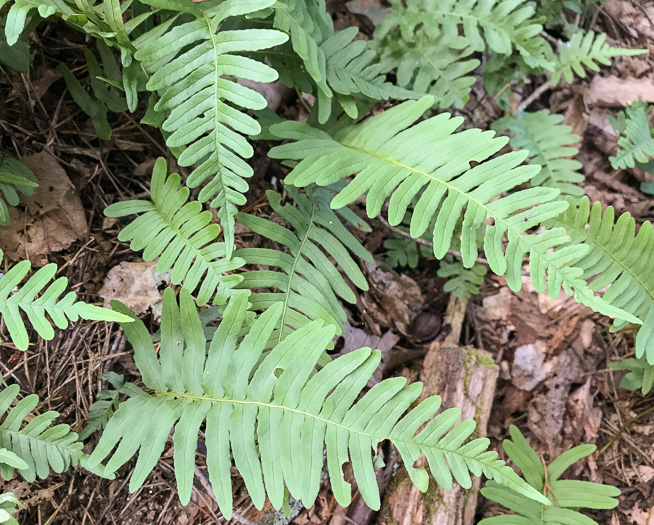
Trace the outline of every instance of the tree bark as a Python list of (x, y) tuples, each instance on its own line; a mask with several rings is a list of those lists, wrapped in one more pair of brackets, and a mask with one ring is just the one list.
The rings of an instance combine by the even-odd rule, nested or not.
[[(463, 419), (473, 419), (478, 423), (473, 437), (485, 435), (494, 396), (499, 369), (488, 352), (467, 347), (463, 348), (454, 343), (459, 337), (461, 324), (466, 306), (450, 304), (446, 318), (452, 326), (452, 333), (445, 342), (436, 342), (432, 344), (425, 358), (421, 379), (424, 385), (423, 397), (437, 394), (441, 396), (443, 408), (457, 407), (461, 409)], [(466, 491), (455, 483), (451, 490), (443, 490), (431, 479), (428, 491), (423, 494), (412, 484), (405, 469), (401, 466), (394, 475), (386, 492), (378, 521), (381, 525), (473, 525), (480, 485), (480, 478), (473, 478), (473, 487)]]

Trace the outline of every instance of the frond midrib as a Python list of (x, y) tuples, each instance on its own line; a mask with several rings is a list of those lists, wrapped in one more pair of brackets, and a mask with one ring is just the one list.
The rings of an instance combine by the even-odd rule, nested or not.
[(645, 291), (649, 297), (650, 301), (654, 304), (654, 289), (648, 288), (645, 284), (631, 268), (620, 258), (611, 252), (602, 244), (598, 242), (593, 238), (589, 237), (586, 229), (582, 230), (572, 224), (564, 223), (557, 218), (553, 222), (557, 223), (566, 230), (572, 230), (576, 232), (590, 244), (595, 248), (600, 250), (607, 255), (609, 259), (617, 263), (623, 271), (629, 274), (631, 278), (639, 284)]
[(411, 440), (401, 439), (396, 437), (366, 433), (316, 415), (311, 413), (277, 404), (255, 401), (228, 399), (230, 398), (218, 398), (194, 395), (185, 393), (169, 391), (167, 392), (154, 392), (153, 397), (168, 397), (179, 398), (194, 401), (229, 404), (233, 405), (254, 406), (270, 409), (276, 409), (300, 415), (338, 428), (350, 433), (356, 434), (374, 440), (381, 441), (388, 440), (394, 443), (402, 443), (411, 446), (418, 446), (422, 449), (428, 448), (440, 451), (445, 454), (453, 453), (465, 458), (480, 461), (476, 456), (472, 456), (462, 453), (458, 450), (449, 450), (445, 448), (429, 445)]

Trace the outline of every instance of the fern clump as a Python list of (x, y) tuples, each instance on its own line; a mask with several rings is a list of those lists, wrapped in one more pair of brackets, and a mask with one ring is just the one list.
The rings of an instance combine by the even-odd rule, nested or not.
[(618, 142), (618, 149), (615, 156), (609, 157), (612, 166), (616, 169), (634, 168), (637, 162), (641, 164), (649, 162), (654, 156), (654, 139), (648, 117), (649, 118), (653, 107), (642, 101), (636, 101), (626, 106), (624, 110), (619, 113), (617, 119), (611, 119), (611, 123), (620, 135)]
[(0, 198), (0, 226), (7, 225), (10, 221), (8, 205), (13, 206), (17, 206), (20, 201), (19, 193), (27, 196), (31, 196), (34, 190), (38, 185), (37, 179), (33, 172), (24, 164), (16, 159), (7, 156), (0, 153), (0, 189), (5, 199)]
[[(57, 264), (48, 264), (34, 273), (20, 289), (14, 290), (27, 275), (31, 267), (30, 262), (25, 260), (15, 265), (0, 278), (0, 313), (5, 323), (11, 339), (19, 350), (27, 350), (29, 343), (29, 339), (21, 311), (26, 314), (34, 329), (43, 339), (50, 340), (54, 338), (54, 331), (46, 316), (46, 312), (58, 328), (64, 329), (68, 327), (68, 321), (75, 322), (79, 319), (124, 322), (128, 322), (129, 318), (118, 312), (77, 301), (75, 292), (69, 292), (59, 300), (67, 285), (68, 279), (60, 276), (48, 286), (49, 281), (54, 277), (57, 271)], [(0, 249), (0, 262), (4, 254)]]
[[(603, 214), (601, 203), (597, 202), (591, 206), (588, 198), (584, 197), (576, 204), (571, 205), (565, 213), (546, 223), (548, 227), (563, 227), (570, 236), (569, 246), (585, 245), (591, 249), (575, 263), (583, 272), (582, 277), (589, 282), (590, 288), (595, 291), (604, 290), (603, 299), (613, 305), (626, 311), (639, 318), (641, 326), (636, 335), (636, 357), (645, 356), (649, 364), (654, 364), (654, 231), (650, 222), (645, 222), (636, 233), (636, 222), (629, 213), (623, 213), (616, 222), (614, 208), (609, 206)], [(625, 319), (615, 319), (612, 330), (623, 329), (627, 324)]]
[(211, 223), (211, 212), (203, 210), (199, 201), (189, 201), (189, 188), (180, 185), (181, 179), (178, 174), (167, 175), (167, 166), (164, 158), (158, 158), (154, 166), (151, 184), (151, 201), (133, 200), (112, 204), (104, 211), (107, 217), (121, 217), (138, 213), (142, 214), (120, 232), (118, 239), (122, 241), (131, 241), (130, 248), (135, 251), (143, 250), (143, 260), (149, 261), (159, 258), (156, 271), (163, 273), (171, 270), (171, 283), (182, 285), (191, 291), (198, 289), (198, 304), (203, 305), (212, 300), (214, 304), (223, 304), (231, 294), (230, 289), (242, 280), (240, 276), (224, 274), (243, 265), (245, 261), (238, 257), (226, 259), (227, 248), (224, 242), (214, 242), (220, 233), (220, 226)]
[(544, 109), (534, 113), (522, 113), (499, 119), (493, 123), (492, 128), (499, 131), (508, 130), (512, 133), (511, 144), (515, 149), (522, 148), (527, 150), (532, 158), (531, 163), (541, 166), (541, 170), (531, 181), (532, 186), (544, 186), (558, 188), (563, 195), (569, 195), (580, 198), (583, 194), (583, 190), (578, 184), (584, 181), (584, 176), (577, 171), (582, 167), (580, 162), (571, 158), (577, 155), (578, 149), (573, 145), (580, 141), (580, 137), (571, 133), (572, 127), (563, 124), (563, 115), (551, 114), (548, 110)]
[[(237, 287), (252, 289), (272, 288), (280, 291), (255, 293), (249, 298), (254, 310), (262, 311), (277, 303), (282, 303), (278, 340), (313, 320), (319, 319), (334, 326), (338, 334), (342, 334), (342, 328), (347, 319), (345, 311), (338, 298), (350, 303), (356, 303), (356, 296), (339, 271), (339, 267), (354, 285), (362, 290), (368, 290), (368, 284), (353, 255), (366, 262), (373, 263), (373, 257), (345, 227), (336, 213), (330, 207), (331, 195), (326, 189), (309, 187), (304, 195), (292, 187), (286, 187), (296, 206), (281, 204), (281, 195), (269, 190), (267, 196), (272, 209), (291, 225), (293, 230), (271, 221), (251, 215), (241, 214), (237, 216), (239, 222), (254, 232), (287, 248), (290, 253), (268, 248), (244, 248), (236, 251), (235, 256), (242, 258), (248, 265), (266, 265), (268, 269), (254, 270), (242, 274), (243, 282)], [(352, 221), (351, 212), (342, 214)]]
[[(525, 234), (529, 229), (561, 214), (569, 204), (556, 198), (560, 192), (557, 188), (536, 187), (503, 194), (532, 179), (539, 171), (539, 166), (522, 166), (528, 152), (518, 151), (492, 158), (506, 143), (507, 139), (495, 137), (493, 133), (472, 129), (454, 133), (463, 120), (443, 114), (421, 121), (421, 116), (433, 103), (431, 96), (419, 100), (406, 102), (364, 122), (329, 133), (298, 122), (275, 124), (269, 129), (280, 138), (295, 141), (272, 149), (270, 156), (299, 162), (286, 178), (286, 183), (300, 187), (312, 184), (330, 185), (354, 174), (353, 180), (332, 199), (331, 207), (338, 210), (365, 194), (368, 217), (377, 217), (388, 197), (388, 219), (391, 225), (400, 224), (415, 199), (410, 222), (410, 233), (415, 239), (431, 229), (434, 255), (441, 259), (451, 247), (457, 222), (463, 216), (460, 238), (462, 262), (466, 268), (471, 268), (478, 256), (477, 234), (483, 230), (483, 245), (491, 270), (506, 277), (510, 288), (518, 291), (522, 285), (522, 262), (524, 254), (529, 254), (532, 280), (537, 291), (547, 291), (555, 299), (563, 288), (568, 295), (598, 311), (633, 322), (640, 322), (634, 316), (614, 307), (593, 294), (581, 277), (582, 270), (573, 265), (590, 248), (579, 245), (551, 252), (552, 248), (568, 244), (570, 239), (563, 228), (555, 228), (539, 234)], [(509, 244), (502, 245), (505, 233)], [(470, 161), (478, 164), (470, 169)], [(493, 221), (490, 227), (484, 221)]]
[(516, 513), (484, 519), (478, 525), (598, 525), (596, 521), (579, 512), (580, 508), (599, 509), (611, 509), (619, 505), (616, 497), (620, 495), (620, 490), (613, 486), (584, 481), (560, 479), (561, 475), (576, 462), (592, 454), (597, 448), (593, 445), (585, 445), (573, 447), (559, 456), (548, 467), (528, 443), (517, 427), (511, 426), (510, 431), (511, 439), (503, 442), (504, 451), (522, 472), (526, 480), (533, 488), (546, 495), (552, 500), (553, 505), (544, 505), (538, 502), (526, 499), (508, 488), (491, 481), (481, 491), (482, 495), (491, 500), (501, 504)]
[[(134, 357), (145, 384), (154, 393), (138, 392), (121, 404), (107, 426), (88, 463), (92, 468), (108, 457), (105, 471), (111, 473), (140, 452), (129, 486), (132, 492), (142, 485), (160, 457), (173, 427), (174, 465), (180, 500), (186, 505), (190, 499), (195, 468), (195, 457), (199, 428), (204, 422), (208, 475), (222, 513), (229, 520), (232, 514), (231, 456), (256, 507), (261, 509), (268, 497), (275, 509), (283, 507), (285, 490), (308, 507), (312, 505), (320, 488), (324, 447), (332, 489), (338, 504), (348, 505), (352, 496), (349, 484), (343, 478), (342, 465), (351, 460), (360, 493), (370, 508), (379, 509), (380, 499), (372, 460), (379, 442), (388, 439), (396, 445), (414, 483), (424, 492), (430, 482), (426, 470), (412, 466), (425, 453), (432, 475), (438, 484), (448, 489), (454, 480), (466, 488), (471, 486), (470, 473), (490, 477), (525, 496), (545, 504), (550, 503), (539, 491), (527, 486), (495, 453), (486, 450), (490, 441), (482, 437), (466, 442), (476, 428), (472, 419), (457, 424), (461, 412), (454, 407), (437, 415), (441, 398), (432, 396), (407, 412), (423, 388), (418, 382), (405, 387), (405, 378), (386, 379), (358, 398), (379, 364), (381, 353), (365, 348), (349, 353), (316, 370), (317, 362), (335, 334), (335, 328), (316, 320), (291, 333), (269, 351), (263, 353), (282, 314), (283, 306), (275, 303), (253, 322), (241, 340), (249, 294), (234, 294), (224, 311), (223, 318), (208, 347), (197, 310), (188, 291), (181, 289), (179, 306), (171, 288), (164, 291), (161, 338), (158, 354), (143, 323), (137, 319), (123, 328), (134, 349)], [(113, 306), (128, 316), (131, 312), (115, 301)]]
[(448, 279), (443, 287), (444, 291), (450, 293), (460, 301), (467, 299), (479, 293), (479, 287), (482, 283), (487, 272), (487, 266), (476, 262), (471, 268), (465, 268), (460, 260), (448, 254), (441, 262), (437, 274), (440, 277)]
[(199, 195), (200, 202), (210, 201), (212, 207), (217, 208), (224, 234), (227, 259), (231, 257), (234, 243), (234, 218), (238, 206), (246, 202), (244, 195), (248, 188), (246, 179), (252, 176), (252, 168), (242, 159), (252, 157), (254, 150), (242, 134), (256, 135), (261, 129), (257, 121), (237, 107), (253, 110), (266, 108), (266, 100), (261, 94), (236, 82), (235, 77), (261, 82), (271, 82), (277, 79), (277, 72), (265, 64), (246, 57), (244, 53), (257, 51), (281, 44), (287, 40), (287, 34), (271, 29), (250, 29), (220, 30), (226, 18), (246, 15), (271, 6), (275, 0), (227, 0), (223, 2), (209, 1), (193, 4), (171, 3), (166, 0), (147, 0), (147, 4), (162, 9), (174, 8), (179, 14), (190, 15), (191, 21), (168, 25), (166, 32), (151, 40), (136, 52), (135, 58), (153, 72), (147, 83), (147, 90), (162, 94), (154, 109), (166, 116), (162, 126), (167, 135), (167, 143), (170, 148), (181, 148), (178, 161), (181, 166), (195, 166), (186, 183), (191, 189), (206, 183)]

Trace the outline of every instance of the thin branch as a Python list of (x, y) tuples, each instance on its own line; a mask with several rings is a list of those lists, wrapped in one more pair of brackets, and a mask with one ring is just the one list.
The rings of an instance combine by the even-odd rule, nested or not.
[(521, 102), (518, 107), (516, 112), (518, 113), (525, 110), (529, 106), (535, 101), (539, 98), (547, 91), (552, 88), (550, 80), (549, 75), (546, 81), (529, 95), (526, 99)]

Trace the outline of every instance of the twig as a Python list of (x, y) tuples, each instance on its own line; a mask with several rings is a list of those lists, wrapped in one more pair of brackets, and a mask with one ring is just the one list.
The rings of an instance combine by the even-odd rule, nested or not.
[(549, 75), (546, 81), (535, 90), (524, 100), (518, 105), (517, 110), (518, 113), (525, 110), (529, 106), (536, 100), (544, 93), (548, 90), (552, 88), (550, 80)]
[(654, 412), (654, 405), (646, 410), (632, 417), (625, 421), (619, 429), (617, 433), (612, 437), (606, 445), (601, 448), (598, 454), (600, 456), (605, 453), (605, 451), (617, 441), (619, 440), (623, 433), (627, 430), (630, 425), (642, 417), (650, 413)]

